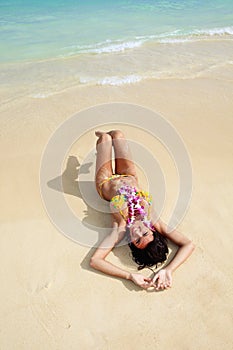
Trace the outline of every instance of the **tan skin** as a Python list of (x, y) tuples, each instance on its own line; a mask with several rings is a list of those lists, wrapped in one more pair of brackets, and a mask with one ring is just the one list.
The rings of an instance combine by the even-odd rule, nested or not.
[[(185, 236), (176, 230), (169, 232), (167, 225), (157, 218), (155, 211), (152, 208), (152, 223), (156, 230), (164, 236), (176, 244), (179, 248), (173, 260), (164, 268), (159, 271), (153, 278), (145, 278), (141, 273), (131, 273), (116, 266), (107, 261), (106, 258), (115, 246), (124, 238), (126, 230), (126, 222), (120, 213), (112, 208), (112, 231), (102, 242), (96, 250), (91, 259), (90, 266), (106, 274), (130, 280), (139, 286), (145, 289), (153, 287), (157, 290), (169, 289), (172, 285), (172, 273), (190, 256), (194, 249), (194, 244)], [(115, 174), (127, 174), (131, 176), (111, 180), (105, 183), (102, 188), (103, 198), (108, 201), (115, 195), (118, 188), (123, 184), (126, 184), (141, 189), (139, 185), (135, 166), (132, 159), (127, 141), (120, 130), (113, 130), (108, 132), (103, 132), (97, 131), (96, 136), (98, 137), (97, 144), (96, 173), (96, 187), (98, 192), (99, 185), (102, 181), (113, 174), (112, 163), (112, 146), (114, 147), (115, 157)], [(143, 249), (153, 240), (153, 234), (151, 230), (146, 227), (142, 221), (136, 220), (130, 228), (130, 236), (131, 240), (138, 248)], [(127, 217), (127, 205), (123, 208), (123, 212)]]

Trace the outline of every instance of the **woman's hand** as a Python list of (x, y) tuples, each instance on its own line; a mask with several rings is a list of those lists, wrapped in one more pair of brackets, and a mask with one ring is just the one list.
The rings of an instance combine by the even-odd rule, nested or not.
[(131, 273), (130, 278), (130, 280), (134, 282), (137, 285), (143, 288), (144, 289), (146, 289), (152, 286), (153, 286), (153, 282), (151, 278), (147, 278), (141, 274), (135, 273)]
[(172, 274), (170, 270), (165, 268), (163, 269), (161, 269), (153, 278), (153, 284), (156, 290), (162, 290), (170, 288), (172, 285)]

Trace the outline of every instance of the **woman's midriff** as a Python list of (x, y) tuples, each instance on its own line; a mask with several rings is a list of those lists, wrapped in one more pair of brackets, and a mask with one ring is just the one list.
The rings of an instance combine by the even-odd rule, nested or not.
[(138, 183), (135, 177), (130, 175), (126, 177), (116, 178), (115, 178), (103, 184), (102, 188), (102, 192), (105, 199), (109, 201), (117, 194), (117, 191), (121, 186), (126, 185), (134, 187), (135, 187), (138, 191), (139, 187)]

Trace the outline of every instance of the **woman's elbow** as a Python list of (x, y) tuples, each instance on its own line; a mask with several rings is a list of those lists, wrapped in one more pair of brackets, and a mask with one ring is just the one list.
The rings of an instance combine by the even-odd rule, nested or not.
[(190, 243), (189, 241), (188, 245), (192, 254), (193, 250), (194, 252), (195, 246), (194, 241), (193, 243), (190, 239)]
[(92, 257), (91, 258), (89, 263), (90, 267), (95, 268), (96, 268), (96, 258)]
[(90, 267), (91, 267), (98, 270), (102, 259), (94, 257), (93, 256), (90, 260)]

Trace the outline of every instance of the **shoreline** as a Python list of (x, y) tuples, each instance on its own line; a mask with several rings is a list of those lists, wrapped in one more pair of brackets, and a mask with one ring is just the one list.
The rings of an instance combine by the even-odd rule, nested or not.
[(225, 39), (221, 37), (216, 40), (212, 38), (208, 41), (158, 44), (158, 45), (146, 44), (142, 47), (117, 53), (97, 54), (83, 54), (77, 57), (65, 59), (57, 59), (50, 61), (32, 62), (4, 65), (0, 65), (0, 74), (1, 78), (0, 93), (3, 102), (12, 100), (21, 96), (31, 96), (35, 98), (46, 98), (58, 93), (64, 92), (68, 89), (78, 87), (82, 88), (86, 86), (110, 86), (114, 87), (138, 84), (145, 81), (153, 79), (157, 80), (184, 79), (190, 79), (210, 77), (222, 78), (225, 70), (227, 73), (224, 78), (229, 80), (233, 80), (232, 69), (232, 64), (233, 50), (232, 39)]
[(54, 56), (36, 57), (31, 57), (29, 60), (24, 57), (20, 57), (13, 60), (11, 56), (4, 60), (0, 61), (0, 64), (18, 64), (23, 63), (27, 64), (34, 63), (40, 63), (60, 60), (61, 59), (68, 59), (72, 58), (76, 59), (83, 55), (115, 54), (140, 49), (142, 49), (147, 46), (154, 46), (166, 44), (176, 44), (185, 43), (202, 42), (228, 40), (233, 40), (233, 26), (228, 25), (223, 27), (217, 27), (201, 29), (195, 29), (182, 33), (182, 30), (174, 30), (174, 32), (166, 33), (168, 32), (163, 33), (139, 35), (132, 37), (119, 38), (111, 39), (86, 45), (72, 45), (65, 47), (61, 47), (60, 51), (69, 49), (73, 51), (57, 54)]

